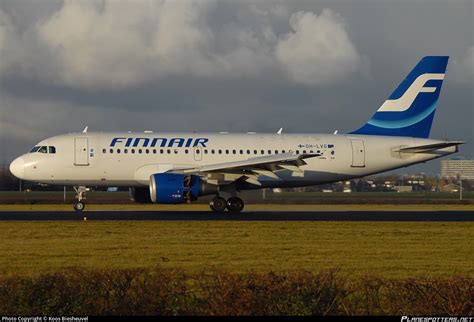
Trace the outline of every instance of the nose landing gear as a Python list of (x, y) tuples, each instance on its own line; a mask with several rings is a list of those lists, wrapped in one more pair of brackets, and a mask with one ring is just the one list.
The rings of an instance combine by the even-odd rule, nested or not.
[(75, 186), (74, 189), (76, 192), (76, 197), (77, 201), (73, 206), (74, 210), (81, 212), (83, 211), (85, 207), (85, 203), (82, 201), (86, 199), (85, 194), (88, 190), (85, 186)]
[(81, 201), (77, 201), (79, 202), (74, 203), (73, 207), (75, 211), (81, 212), (83, 211), (85, 207), (85, 203)]
[(230, 197), (227, 201), (223, 198), (218, 196), (217, 197), (211, 200), (209, 204), (210, 207), (212, 211), (217, 212), (224, 212), (226, 208), (229, 212), (235, 213), (238, 213), (242, 211), (244, 207), (244, 202), (241, 198), (235, 197)]

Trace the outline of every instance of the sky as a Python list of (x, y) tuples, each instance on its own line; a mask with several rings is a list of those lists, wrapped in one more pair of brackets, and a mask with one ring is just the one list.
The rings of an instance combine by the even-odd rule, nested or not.
[[(428, 55), (449, 55), (450, 60), (431, 134), (433, 138), (469, 141), (461, 149), (459, 156), (474, 158), (474, 26), (473, 1), (401, 0), (320, 1), (240, 0), (174, 0), (168, 1), (132, 0), (1, 0), (0, 5), (0, 163), (6, 164), (44, 138), (59, 134), (80, 131), (87, 125), (90, 131), (185, 131), (275, 132), (282, 126), (285, 133), (344, 133), (361, 127), (381, 105), (421, 57)], [(438, 173), (439, 160), (403, 170), (404, 173), (424, 172)]]

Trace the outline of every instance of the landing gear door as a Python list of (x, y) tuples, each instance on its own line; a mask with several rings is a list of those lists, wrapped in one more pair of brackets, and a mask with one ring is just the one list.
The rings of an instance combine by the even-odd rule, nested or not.
[(201, 161), (202, 159), (202, 148), (200, 147), (195, 147), (194, 150), (194, 160), (197, 161)]
[(74, 161), (74, 165), (79, 166), (85, 166), (89, 165), (88, 150), (88, 138), (84, 138), (80, 137), (81, 138), (75, 138), (74, 141), (75, 146)]
[(364, 143), (362, 139), (351, 139), (352, 151), (352, 167), (365, 167), (365, 150)]

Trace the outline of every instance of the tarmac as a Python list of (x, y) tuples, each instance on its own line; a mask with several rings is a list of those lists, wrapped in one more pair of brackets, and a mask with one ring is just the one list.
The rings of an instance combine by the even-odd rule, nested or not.
[(453, 222), (470, 222), (474, 221), (474, 211), (276, 211), (266, 211), (234, 213), (214, 213), (210, 211), (100, 211), (86, 211), (81, 213), (72, 211), (0, 211), (0, 221), (65, 221), (90, 220), (106, 220), (110, 221), (129, 220), (134, 220), (141, 221), (145, 220), (168, 221), (286, 221), (387, 221), (404, 222), (408, 221)]

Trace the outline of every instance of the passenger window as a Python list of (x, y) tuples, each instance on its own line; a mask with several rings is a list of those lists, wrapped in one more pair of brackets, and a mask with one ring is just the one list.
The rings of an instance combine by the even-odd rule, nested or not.
[(250, 154), (250, 150), (247, 150), (247, 154)]
[(149, 154), (150, 150), (149, 152), (149, 149), (146, 149), (145, 152), (147, 154)]
[(254, 150), (254, 154), (257, 154), (257, 150)]
[(264, 150), (261, 150), (261, 154), (263, 155), (264, 154)]
[(187, 149), (185, 149), (185, 154), (188, 154), (189, 152), (189, 150)]
[(229, 154), (229, 150), (225, 150), (225, 153), (228, 154)]
[(119, 149), (117, 149), (117, 153), (120, 154), (121, 150)]
[(219, 149), (218, 152), (218, 154), (222, 154), (222, 150)]
[(113, 154), (113, 149), (110, 149), (110, 153)]
[(157, 152), (157, 150), (155, 149), (153, 149), (153, 154), (156, 154)]
[(208, 150), (206, 148), (204, 151), (204, 154), (208, 154)]
[(275, 150), (275, 154), (278, 154), (278, 150)]
[(135, 149), (131, 149), (131, 153), (134, 154), (135, 153)]
[(268, 154), (271, 155), (271, 150), (268, 150)]
[(124, 149), (124, 153), (127, 154), (128, 153), (128, 149)]
[(241, 155), (242, 154), (245, 152), (242, 150), (239, 151)]
[(47, 153), (47, 147), (45, 146), (41, 146), (38, 151), (40, 153)]
[(138, 152), (140, 154), (142, 154), (142, 149), (139, 149)]
[(102, 153), (105, 154), (106, 153), (106, 149), (104, 149), (106, 148), (102, 149)]
[[(174, 153), (177, 154), (178, 154), (178, 149), (174, 149)], [(138, 150), (140, 151), (142, 150)], [(142, 152), (140, 152), (140, 153), (141, 153)]]
[(211, 154), (215, 154), (215, 150), (213, 148), (211, 151)]

